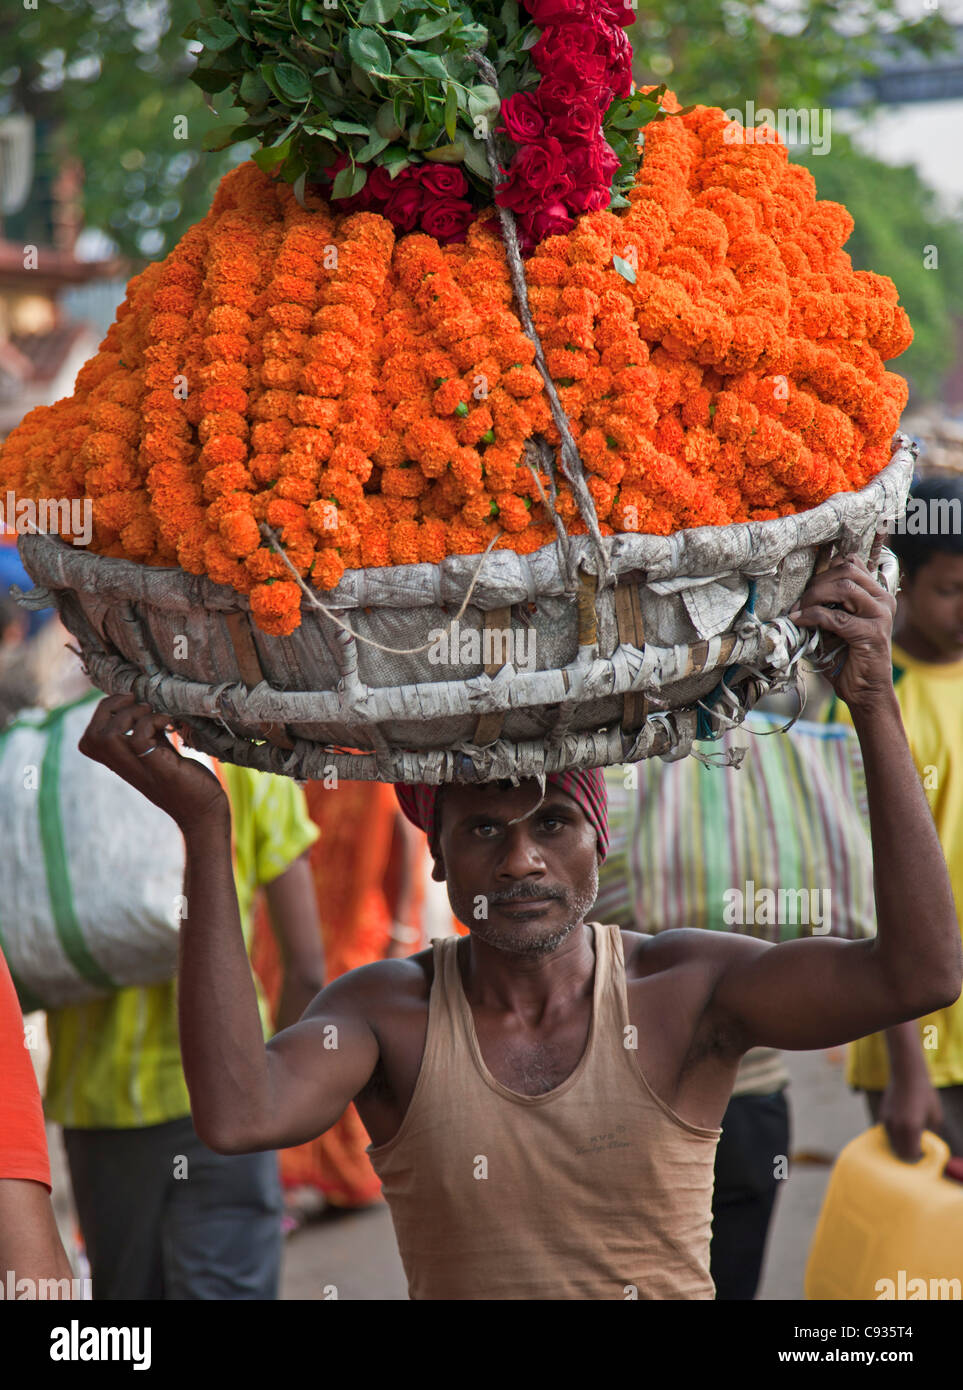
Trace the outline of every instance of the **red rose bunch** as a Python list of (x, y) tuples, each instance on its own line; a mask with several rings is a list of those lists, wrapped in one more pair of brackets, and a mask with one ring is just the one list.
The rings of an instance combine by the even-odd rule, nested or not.
[[(453, 166), (439, 163), (426, 162), (409, 166), (393, 177), (384, 166), (373, 166), (362, 189), (350, 198), (331, 198), (332, 207), (344, 214), (360, 211), (369, 211), (383, 215), (400, 233), (421, 230), (442, 244), (464, 241), (467, 228), (477, 215), (468, 197), (468, 182), (461, 170)], [(331, 181), (347, 163), (347, 156), (342, 153), (326, 172)]]
[(567, 233), (582, 213), (608, 209), (611, 199), (611, 182), (620, 161), (603, 135), (602, 121), (612, 101), (632, 92), (631, 47), (624, 30), (636, 20), (636, 12), (618, 0), (524, 0), (534, 23), (544, 31), (530, 54), (542, 79), (536, 92), (519, 92), (502, 103), (500, 129), (519, 147), (496, 194), (497, 203), (514, 211), (523, 251), (527, 253), (546, 236)]

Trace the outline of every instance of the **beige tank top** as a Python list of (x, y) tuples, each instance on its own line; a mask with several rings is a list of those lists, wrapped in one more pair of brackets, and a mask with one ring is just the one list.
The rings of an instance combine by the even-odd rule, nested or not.
[(720, 1130), (690, 1125), (654, 1094), (641, 1074), (629, 1024), (620, 928), (592, 924), (596, 958), (592, 1019), (586, 1049), (571, 1076), (550, 1092), (532, 1096), (515, 1093), (496, 1080), (484, 1063), (458, 968), (455, 937), (433, 941), (435, 973), (430, 995), (426, 1047), (413, 1096), (399, 1131), (389, 1143), (368, 1150), (391, 1211), (412, 1300), (713, 1299), (709, 1252), (714, 1159)]

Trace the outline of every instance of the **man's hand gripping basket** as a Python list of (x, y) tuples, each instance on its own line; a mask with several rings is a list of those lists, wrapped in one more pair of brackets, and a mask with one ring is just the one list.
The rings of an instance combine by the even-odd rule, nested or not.
[(801, 659), (819, 646), (819, 633), (799, 630), (786, 618), (816, 570), (834, 556), (857, 552), (895, 592), (896, 562), (876, 541), (879, 525), (901, 514), (916, 453), (900, 435), (891, 463), (860, 492), (839, 494), (809, 511), (774, 520), (653, 535), (566, 536), (526, 557), (507, 550), (422, 564), (348, 571), (322, 602), (306, 596), (300, 626), (288, 637), (265, 636), (253, 623), (247, 598), (202, 577), (100, 557), (39, 533), (20, 539), (23, 561), (38, 587), (27, 601), (33, 606), (54, 603), (78, 643), (92, 681), (110, 693), (132, 692), (186, 730), (201, 751), (240, 764), (305, 779), (326, 777), (433, 783), (526, 777), (572, 768), (687, 755), (696, 739), (711, 738), (743, 717), (763, 694), (795, 684)]

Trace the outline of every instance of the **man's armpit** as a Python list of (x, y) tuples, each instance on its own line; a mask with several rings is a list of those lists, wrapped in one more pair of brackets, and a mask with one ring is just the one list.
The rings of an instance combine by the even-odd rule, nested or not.
[(392, 1095), (382, 1057), (380, 1057), (371, 1076), (354, 1098), (355, 1103), (367, 1101), (382, 1101), (390, 1099)]

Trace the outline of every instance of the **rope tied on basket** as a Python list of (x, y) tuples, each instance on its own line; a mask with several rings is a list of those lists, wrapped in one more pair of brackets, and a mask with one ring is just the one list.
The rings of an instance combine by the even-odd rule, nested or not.
[[(807, 695), (801, 667), (802, 658), (807, 657), (818, 667), (818, 659), (813, 661), (812, 654), (823, 636), (818, 628), (808, 632), (800, 642), (785, 640), (799, 630), (785, 618), (765, 625), (754, 612), (758, 581), (750, 578), (746, 605), (739, 625), (740, 635), (753, 626), (774, 629), (780, 639), (768, 659), (766, 671), (746, 663), (731, 665), (725, 669), (718, 683), (705, 699), (697, 701), (698, 715), (696, 739), (708, 741), (715, 740), (728, 730), (739, 726), (744, 716), (744, 702), (729, 683), (737, 671), (757, 681), (765, 694), (791, 690), (797, 695), (799, 706), (792, 718), (776, 732), (786, 732), (802, 715), (806, 707)], [(714, 756), (692, 751), (706, 766), (713, 765), (740, 765), (745, 750), (734, 750)]]
[[(357, 632), (341, 620), (334, 611), (322, 603), (308, 586), (287, 555), (276, 534), (267, 523), (260, 523), (260, 531), (269, 541), (286, 566), (311, 605), (320, 611), (349, 638), (389, 654), (405, 656), (419, 654), (435, 646), (438, 638), (434, 636), (427, 642), (413, 648), (393, 648)], [(485, 561), (496, 543), (504, 533), (498, 530), (482, 554), (462, 602), (461, 606), (444, 631), (447, 635), (464, 614), (482, 571)]]
[[(587, 527), (596, 553), (600, 591), (612, 583), (609, 559), (592, 497), (586, 482), (582, 463), (569, 421), (548, 368), (540, 338), (536, 329), (529, 302), (524, 267), (513, 213), (496, 202), (512, 285), (522, 326), (535, 348), (535, 364), (543, 379), (553, 419), (560, 436), (559, 464), (570, 486), (581, 516)], [(494, 135), (489, 132), (484, 141), (494, 190), (505, 181), (498, 160)], [(487, 84), (499, 93), (497, 72), (490, 61), (481, 53), (475, 52), (469, 55)], [(564, 523), (542, 494), (557, 530), (568, 539)], [(563, 551), (569, 560), (568, 546), (564, 543)], [(571, 563), (566, 567), (573, 579)]]

